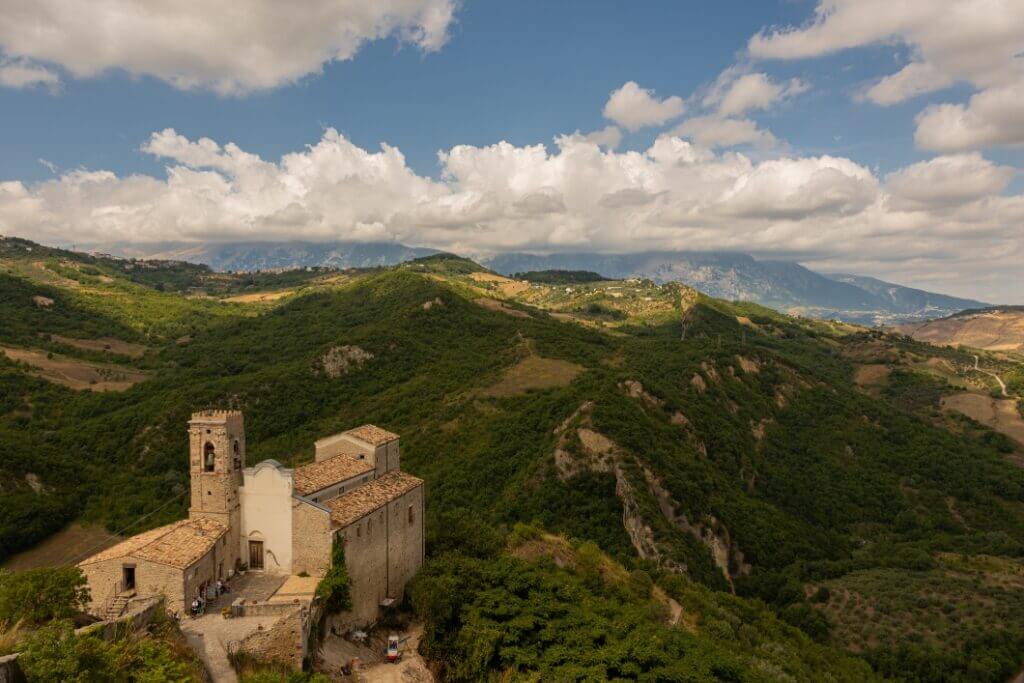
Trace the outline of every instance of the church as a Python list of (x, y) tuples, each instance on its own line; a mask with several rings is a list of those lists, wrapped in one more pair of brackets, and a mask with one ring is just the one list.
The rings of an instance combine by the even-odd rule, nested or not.
[(315, 441), (313, 463), (289, 469), (271, 459), (247, 468), (243, 413), (217, 410), (194, 413), (188, 424), (191, 497), (189, 518), (133, 536), (78, 563), (87, 579), (91, 595), (90, 612), (104, 618), (118, 617), (130, 597), (163, 596), (168, 610), (185, 613), (191, 601), (217, 580), (227, 580), (239, 570), (320, 577), (330, 568), (333, 543), (343, 543), (353, 606), (348, 616), (353, 623), (372, 624), (378, 617), (380, 608), (401, 599), (406, 585), (424, 560), (424, 481), (400, 471), (399, 436), (369, 424)]

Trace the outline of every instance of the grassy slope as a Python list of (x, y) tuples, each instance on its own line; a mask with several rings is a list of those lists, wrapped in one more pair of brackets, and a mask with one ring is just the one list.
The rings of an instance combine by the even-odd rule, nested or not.
[[(953, 435), (892, 398), (872, 399), (851, 388), (852, 369), (842, 350), (858, 336), (788, 319), (758, 308), (701, 299), (690, 313), (687, 340), (680, 343), (678, 322), (623, 327), (629, 335), (613, 336), (534, 313), (521, 319), (475, 305), (465, 295), (472, 285), (441, 283), (406, 267), (296, 298), (256, 317), (242, 306), (238, 314), (201, 319), (187, 344), (164, 343), (147, 362), (156, 376), (122, 395), (72, 394), (0, 365), (5, 401), (0, 408), (0, 441), (9, 472), (38, 472), (55, 492), (41, 497), (19, 485), (16, 501), (0, 503), (0, 552), (15, 550), (82, 512), (117, 529), (168, 500), (172, 503), (145, 521), (153, 525), (185, 514), (185, 420), (192, 409), (212, 405), (245, 409), (251, 463), (270, 456), (287, 463), (308, 459), (314, 438), (368, 420), (403, 434), (403, 466), (429, 481), (429, 538), (433, 551), (473, 549), (480, 527), (502, 531), (518, 521), (536, 520), (549, 529), (592, 540), (627, 564), (638, 563), (620, 522), (622, 510), (611, 474), (585, 474), (564, 482), (554, 475), (555, 428), (586, 401), (593, 401), (592, 427), (620, 446), (627, 477), (637, 484), (639, 509), (658, 543), (698, 581), (721, 589), (727, 585), (706, 547), (662, 515), (655, 498), (643, 484), (642, 470), (653, 471), (687, 519), (724, 529), (753, 571), (750, 577), (734, 576), (739, 592), (761, 597), (794, 622), (816, 633), (811, 605), (827, 612), (831, 603), (805, 603), (805, 587), (884, 569), (913, 581), (934, 569), (933, 559), (939, 552), (1018, 557), (1024, 546), (1021, 471), (1005, 463), (997, 447), (975, 432)], [(489, 399), (479, 393), (522, 357), (524, 337), (539, 356), (575, 362), (586, 369), (572, 384), (521, 396)], [(364, 367), (336, 380), (315, 372), (317, 357), (336, 344), (356, 344), (375, 355)], [(95, 330), (130, 335), (136, 327), (83, 305), (71, 318), (82, 317), (82, 335)], [(998, 628), (980, 632), (1000, 646), (1020, 643), (1020, 615), (1000, 613)], [(621, 387), (637, 380), (654, 402), (631, 397)], [(25, 285), (22, 280), (7, 279), (4, 291)], [(946, 641), (939, 649), (955, 651), (961, 643)], [(751, 427), (764, 423), (764, 436), (758, 439)], [(62, 289), (74, 305), (82, 294)], [(758, 329), (738, 323), (737, 316), (747, 317)], [(893, 638), (914, 634), (913, 623)], [(848, 625), (834, 630), (842, 643)], [(671, 422), (681, 412), (688, 424)], [(1014, 664), (995, 662), (999, 672)]]

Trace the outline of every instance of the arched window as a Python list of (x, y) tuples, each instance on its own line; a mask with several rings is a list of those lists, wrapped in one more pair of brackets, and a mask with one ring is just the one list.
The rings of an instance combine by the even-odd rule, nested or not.
[(240, 446), (239, 442), (236, 438), (233, 443), (233, 459), (234, 469), (237, 470), (241, 468), (241, 463)]
[(209, 442), (207, 442), (204, 447), (204, 470), (207, 472), (214, 472), (215, 454), (215, 448), (213, 444)]

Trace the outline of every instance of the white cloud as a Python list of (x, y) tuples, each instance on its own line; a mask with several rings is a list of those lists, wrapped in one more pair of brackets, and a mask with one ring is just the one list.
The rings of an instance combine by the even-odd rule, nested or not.
[(461, 144), (440, 154), (441, 176), (437, 180), (414, 173), (398, 149), (384, 144), (376, 152), (362, 149), (332, 129), (315, 144), (274, 161), (207, 139), (191, 140), (170, 129), (154, 133), (142, 149), (167, 163), (166, 178), (76, 169), (38, 183), (0, 182), (0, 232), (51, 242), (83, 242), (193, 240), (329, 239), (392, 240), (476, 254), (507, 250), (634, 251), (648, 249), (728, 249), (765, 254), (805, 255), (814, 262), (927, 285), (935, 272), (959, 273), (962, 292), (998, 300), (999, 282), (984, 280), (991, 273), (1003, 273), (1002, 283), (1014, 283), (1024, 252), (1019, 226), (1024, 219), (1024, 195), (1004, 196), (1010, 171), (974, 154), (940, 157), (890, 174), (882, 184), (869, 169), (847, 159), (827, 156), (756, 161), (736, 152), (715, 153), (673, 135), (662, 135), (645, 151), (612, 152), (580, 133), (558, 137), (552, 151), (541, 145), (519, 147), (505, 142), (482, 147)]
[(985, 90), (973, 95), (967, 105), (955, 104), (944, 104), (926, 108), (917, 118), (915, 141), (920, 148), (941, 151), (956, 151), (998, 146), (1024, 146), (1024, 81), (1016, 85)]
[(911, 210), (940, 206), (953, 206), (996, 195), (1003, 191), (1014, 176), (1014, 169), (1004, 166), (999, 166), (985, 159), (978, 152), (938, 157), (911, 165), (888, 175), (885, 180), (886, 188), (891, 195), (896, 207)]
[(685, 110), (684, 101), (678, 95), (659, 100), (653, 90), (641, 88), (636, 82), (630, 81), (611, 93), (603, 111), (605, 117), (627, 129), (633, 131), (643, 127), (663, 124), (680, 116)]
[(924, 62), (910, 62), (902, 69), (894, 74), (884, 77), (865, 91), (864, 98), (876, 104), (886, 106), (898, 103), (917, 96), (946, 88), (953, 84), (952, 78), (938, 69), (932, 64)]
[(883, 43), (902, 43), (909, 48), (912, 60), (899, 71), (880, 79), (861, 95), (880, 105), (889, 105), (960, 82), (970, 83), (977, 91), (969, 105), (947, 104), (927, 109), (918, 120), (917, 143), (925, 148), (944, 151), (964, 150), (999, 145), (1024, 144), (1020, 97), (1024, 84), (1024, 5), (1020, 0), (904, 0), (895, 4), (889, 0), (820, 0), (813, 19), (807, 26), (776, 29), (753, 36), (748, 43), (749, 52), (754, 58), (791, 59), (815, 57), (850, 48)]
[(587, 140), (599, 145), (607, 149), (612, 150), (616, 149), (621, 143), (622, 137), (622, 133), (620, 129), (612, 124), (602, 129), (589, 133), (584, 136)]
[(810, 87), (806, 82), (794, 78), (783, 84), (775, 82), (765, 73), (739, 73), (736, 68), (724, 70), (702, 101), (705, 108), (716, 108), (721, 116), (737, 116), (753, 110), (766, 109), (782, 100), (807, 91)]
[(715, 115), (690, 118), (682, 122), (673, 130), (674, 134), (691, 139), (699, 145), (710, 148), (723, 147), (731, 147), (749, 144), (770, 148), (777, 141), (771, 133), (758, 127), (754, 121), (746, 119), (721, 118)]
[(328, 62), (351, 59), (365, 42), (392, 37), (427, 51), (438, 50), (446, 41), (454, 18), (455, 0), (304, 0), (301, 10), (291, 3), (274, 0), (248, 0), (236, 2), (210, 2), (199, 0), (104, 0), (7, 0), (0, 14), (0, 52), (44, 70), (39, 64), (58, 64), (75, 77), (92, 77), (110, 69), (122, 69), (134, 75), (150, 75), (183, 89), (208, 88), (227, 95), (278, 87), (319, 71)]
[(15, 59), (0, 59), (0, 86), (14, 88), (44, 87), (55, 91), (59, 86), (60, 82), (59, 76), (51, 70), (31, 63), (25, 60)]

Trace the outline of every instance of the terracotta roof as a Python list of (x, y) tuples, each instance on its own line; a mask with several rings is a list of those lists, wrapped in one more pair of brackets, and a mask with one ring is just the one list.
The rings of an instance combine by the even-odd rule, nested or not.
[(326, 502), (327, 507), (331, 510), (331, 519), (334, 524), (345, 527), (423, 484), (423, 480), (399, 471), (395, 471), (360, 486), (352, 491)]
[(343, 432), (346, 434), (361, 440), (375, 446), (390, 442), (399, 438), (398, 435), (373, 425), (368, 424)]
[(373, 470), (373, 466), (368, 460), (358, 459), (351, 455), (341, 454), (324, 460), (295, 468), (293, 473), (294, 491), (300, 495), (308, 495), (348, 479)]
[(79, 566), (120, 558), (132, 558), (146, 560), (183, 569), (188, 567), (208, 552), (213, 546), (227, 531), (227, 527), (211, 519), (200, 518), (192, 520), (183, 520), (136, 535), (108, 549), (94, 555), (80, 562)]

